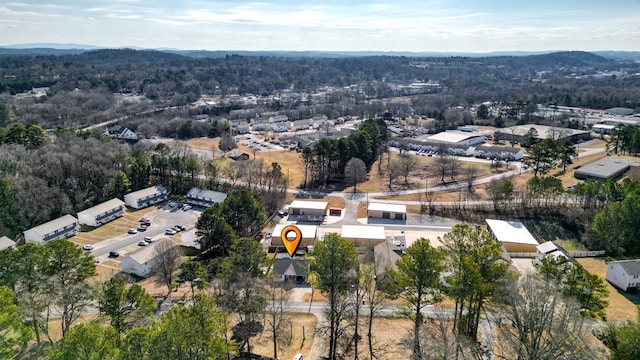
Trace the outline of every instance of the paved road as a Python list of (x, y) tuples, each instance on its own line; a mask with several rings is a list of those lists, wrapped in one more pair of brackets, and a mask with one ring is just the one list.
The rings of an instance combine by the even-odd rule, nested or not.
[(154, 237), (156, 240), (165, 236), (164, 233), (167, 228), (177, 225), (183, 226), (187, 228), (191, 228), (199, 216), (199, 212), (192, 210), (186, 212), (178, 209), (172, 210), (159, 210), (146, 216), (151, 219), (152, 223), (150, 227), (145, 231), (134, 235), (130, 234), (125, 234), (93, 244), (95, 249), (91, 251), (92, 255), (99, 260), (103, 260), (108, 255), (110, 251), (119, 251), (124, 248), (134, 245), (148, 236)]

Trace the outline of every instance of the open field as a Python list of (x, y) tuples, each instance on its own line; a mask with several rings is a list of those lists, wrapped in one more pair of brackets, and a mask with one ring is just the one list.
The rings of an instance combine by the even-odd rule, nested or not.
[(635, 295), (635, 303), (623, 295), (625, 293), (618, 290), (605, 280), (606, 274), (606, 262), (601, 258), (581, 258), (577, 260), (585, 269), (591, 273), (599, 276), (605, 283), (610, 293), (607, 299), (609, 303), (606, 312), (607, 320), (612, 321), (624, 321), (628, 319), (637, 319), (637, 305), (640, 304), (640, 296)]
[[(296, 313), (294, 314), (285, 314), (285, 325), (281, 331), (284, 335), (285, 339), (279, 343), (281, 347), (278, 350), (278, 359), (292, 359), (298, 352), (306, 357), (314, 341), (315, 332), (317, 320), (314, 314), (306, 314)], [(252, 339), (251, 344), (253, 353), (265, 356), (273, 356), (273, 341), (266, 328), (260, 335)]]

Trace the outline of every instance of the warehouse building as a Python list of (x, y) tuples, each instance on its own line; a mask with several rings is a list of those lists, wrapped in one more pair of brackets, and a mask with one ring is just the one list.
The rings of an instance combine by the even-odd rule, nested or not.
[(127, 206), (137, 209), (141, 209), (166, 200), (168, 196), (168, 191), (161, 185), (157, 185), (133, 192), (125, 195), (124, 199)]
[(398, 204), (379, 203), (371, 202), (367, 208), (367, 217), (370, 218), (385, 219), (402, 220), (406, 220), (406, 205)]
[(630, 163), (622, 158), (606, 156), (579, 168), (574, 171), (574, 177), (581, 180), (585, 180), (590, 179), (604, 181), (611, 179), (617, 179), (624, 175), (630, 169)]
[(382, 226), (354, 225), (343, 225), (341, 229), (341, 237), (342, 237), (353, 242), (356, 247), (372, 246), (384, 242), (386, 239), (384, 227)]
[(521, 222), (513, 221), (496, 220), (492, 219), (486, 219), (489, 231), (495, 239), (501, 243), (507, 252), (513, 252), (536, 253), (537, 251), (538, 242)]
[(582, 140), (587, 140), (591, 138), (590, 131), (586, 131), (566, 128), (562, 128), (533, 124), (525, 124), (501, 129), (494, 132), (494, 139), (497, 139), (511, 142), (522, 143), (523, 139), (532, 128), (537, 132), (536, 139), (541, 140), (551, 138), (559, 141), (563, 141), (567, 140), (576, 143)]
[(24, 237), (26, 242), (29, 242), (41, 244), (45, 244), (50, 241), (56, 239), (65, 239), (76, 235), (79, 230), (79, 224), (78, 219), (68, 214), (61, 217), (35, 227), (28, 230), (24, 231)]
[(125, 203), (119, 199), (113, 199), (77, 213), (79, 223), (90, 226), (95, 227), (105, 224), (120, 217), (124, 216), (125, 210)]
[(481, 133), (475, 132), (464, 131), (456, 130), (448, 130), (430, 136), (425, 139), (431, 142), (438, 142), (452, 145), (465, 146), (473, 146), (485, 143), (485, 135)]
[[(308, 246), (313, 246), (316, 240), (317, 226), (315, 225), (296, 225), (297, 228), (301, 230), (302, 238), (298, 247), (300, 249), (306, 248)], [(288, 224), (277, 224), (273, 230), (271, 237), (271, 246), (283, 246), (283, 241), (281, 235), (282, 231)]]
[(294, 200), (289, 206), (289, 215), (306, 215), (321, 216), (325, 216), (327, 212), (328, 204), (327, 202), (307, 201), (298, 200)]

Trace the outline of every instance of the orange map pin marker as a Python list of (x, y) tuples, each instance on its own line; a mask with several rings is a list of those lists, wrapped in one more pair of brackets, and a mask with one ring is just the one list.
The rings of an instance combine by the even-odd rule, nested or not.
[[(281, 232), (281, 238), (284, 245), (290, 257), (293, 257), (302, 239), (302, 235), (301, 231), (297, 226), (293, 225), (288, 225), (283, 228)], [(287, 235), (292, 232), (296, 235), (293, 239), (288, 238)]]

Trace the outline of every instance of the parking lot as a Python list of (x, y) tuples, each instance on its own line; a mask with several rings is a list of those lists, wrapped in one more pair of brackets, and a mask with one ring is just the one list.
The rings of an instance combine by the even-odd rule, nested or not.
[[(198, 210), (188, 209), (184, 211), (180, 206), (171, 207), (166, 203), (165, 205), (155, 206), (142, 210), (128, 212), (122, 217), (88, 232), (81, 232), (69, 240), (81, 246), (89, 245), (93, 247), (91, 254), (102, 264), (119, 269), (119, 262), (118, 258), (109, 257), (110, 252), (117, 252), (120, 258), (140, 248), (139, 244), (146, 237), (151, 237), (156, 241), (166, 237), (170, 238), (179, 244), (181, 232), (171, 235), (166, 235), (165, 230), (177, 226), (183, 227), (187, 231), (193, 229), (200, 214)], [(139, 230), (141, 217), (149, 220), (149, 226), (143, 231)], [(154, 246), (153, 242), (146, 246)]]

